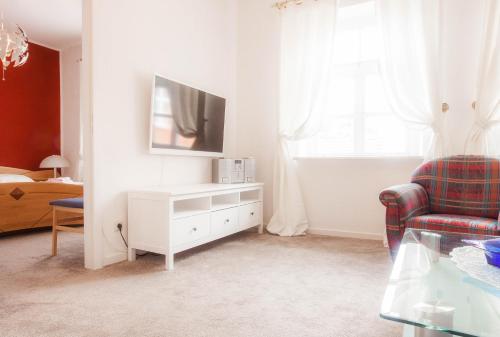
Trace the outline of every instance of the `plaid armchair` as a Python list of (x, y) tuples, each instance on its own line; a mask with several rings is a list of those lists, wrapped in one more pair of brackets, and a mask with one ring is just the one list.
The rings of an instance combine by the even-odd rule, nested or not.
[(380, 200), (386, 208), (386, 228), (391, 255), (395, 257), (402, 237), (406, 228), (414, 228), (454, 232), (500, 235), (499, 215), (500, 205), (500, 160), (479, 156), (455, 156), (427, 162), (418, 167), (413, 174), (410, 184), (399, 185), (383, 190), (380, 194)]

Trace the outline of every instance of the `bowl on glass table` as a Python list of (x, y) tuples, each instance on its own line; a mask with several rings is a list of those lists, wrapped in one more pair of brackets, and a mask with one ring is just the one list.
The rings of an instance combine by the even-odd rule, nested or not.
[(485, 254), (488, 264), (492, 265), (496, 267), (500, 268), (500, 238), (498, 239), (488, 240), (483, 242), (483, 245), (485, 249)]
[(488, 264), (500, 268), (500, 238), (492, 239), (483, 241), (481, 240), (463, 240), (464, 242), (469, 243), (478, 248), (484, 251), (485, 256)]

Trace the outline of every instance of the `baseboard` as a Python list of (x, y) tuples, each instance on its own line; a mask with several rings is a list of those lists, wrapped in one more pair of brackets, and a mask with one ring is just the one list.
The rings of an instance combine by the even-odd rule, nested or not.
[(112, 254), (105, 257), (103, 263), (104, 267), (105, 266), (113, 264), (127, 260), (127, 253), (125, 252), (121, 252), (113, 254)]
[(356, 232), (336, 230), (324, 228), (309, 228), (307, 232), (310, 234), (339, 237), (360, 239), (371, 240), (383, 241), (384, 239), (383, 234), (374, 233)]

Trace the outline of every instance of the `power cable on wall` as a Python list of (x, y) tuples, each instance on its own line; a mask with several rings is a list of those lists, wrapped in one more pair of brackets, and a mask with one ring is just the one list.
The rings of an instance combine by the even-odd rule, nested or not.
[[(128, 244), (123, 235), (122, 228), (123, 230), (123, 226), (120, 222), (117, 226), (118, 229), (124, 244), (128, 249)], [(158, 255), (160, 254), (155, 254), (148, 252), (146, 252), (142, 254), (135, 254), (138, 256), (144, 256), (149, 254), (154, 255)]]

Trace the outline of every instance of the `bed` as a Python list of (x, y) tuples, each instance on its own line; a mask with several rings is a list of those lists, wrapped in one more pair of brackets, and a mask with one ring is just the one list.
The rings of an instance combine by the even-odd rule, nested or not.
[[(53, 200), (83, 196), (83, 184), (74, 184), (50, 182), (45, 181), (53, 176), (53, 170), (33, 171), (0, 166), (0, 178), (0, 235), (10, 232), (37, 228), (48, 227), (52, 226), (52, 209), (48, 202)], [(60, 214), (57, 216), (66, 223), (70, 223), (77, 220), (73, 214)], [(16, 179), (11, 179), (5, 175), (13, 176)]]

